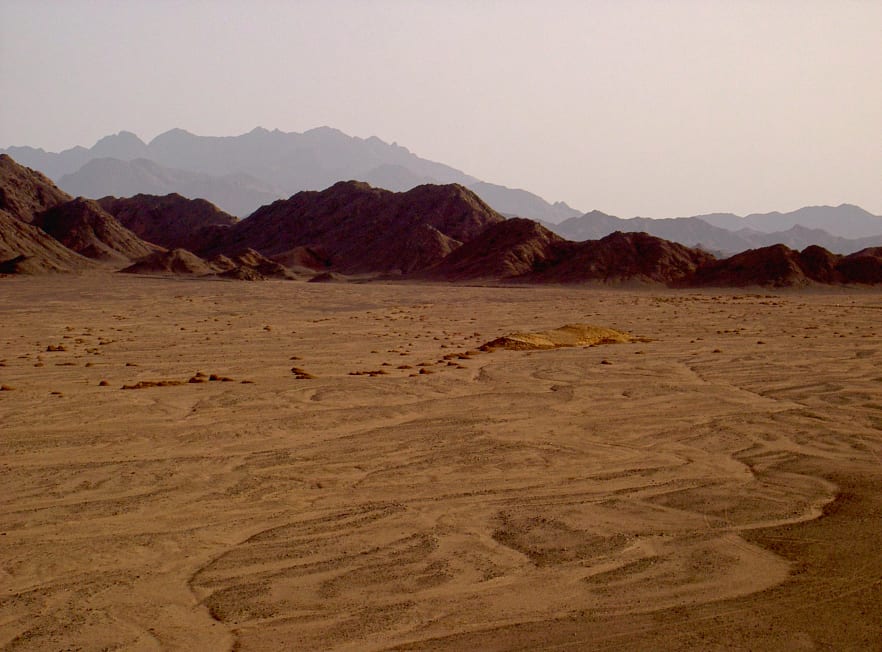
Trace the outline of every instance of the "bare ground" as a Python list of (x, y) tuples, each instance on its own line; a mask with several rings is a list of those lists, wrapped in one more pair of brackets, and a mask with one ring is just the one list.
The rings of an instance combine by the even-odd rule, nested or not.
[[(3, 649), (85, 649), (576, 650), (882, 649), (882, 369), (882, 296), (868, 292), (759, 294), (568, 289), (191, 281), (97, 276), (3, 279), (0, 283), (0, 640)], [(477, 351), (482, 344), (513, 332), (541, 332), (577, 322), (629, 332), (636, 342), (540, 351)]]

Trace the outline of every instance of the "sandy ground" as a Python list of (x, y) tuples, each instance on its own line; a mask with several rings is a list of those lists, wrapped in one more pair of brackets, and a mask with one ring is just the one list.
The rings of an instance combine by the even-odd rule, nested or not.
[[(396, 285), (330, 285), (66, 276), (0, 279), (0, 533), (0, 645), (4, 649), (387, 650), (882, 649), (882, 294), (866, 292), (768, 294)], [(619, 329), (650, 341), (539, 351), (475, 352), (481, 343), (515, 331), (546, 330), (575, 322)], [(124, 385), (173, 383), (126, 390)]]

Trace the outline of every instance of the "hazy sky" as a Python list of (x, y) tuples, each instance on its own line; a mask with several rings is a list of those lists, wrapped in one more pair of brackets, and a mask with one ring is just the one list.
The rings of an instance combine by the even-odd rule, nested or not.
[(716, 211), (741, 213), (791, 210), (804, 205), (854, 203), (882, 215), (882, 1), (742, 0), (543, 0), (275, 1), (117, 0), (113, 2), (0, 0), (0, 146), (31, 145), (55, 151), (79, 144), (90, 146), (101, 136), (126, 129), (147, 140), (175, 126), (202, 135), (238, 135), (259, 126), (297, 132), (325, 124), (362, 138), (374, 135), (488, 181), (526, 189), (584, 210), (598, 209), (621, 216), (666, 217)]

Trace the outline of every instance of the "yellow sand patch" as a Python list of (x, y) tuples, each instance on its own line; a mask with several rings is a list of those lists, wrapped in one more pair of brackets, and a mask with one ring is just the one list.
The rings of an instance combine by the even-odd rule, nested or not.
[(634, 337), (613, 329), (584, 324), (570, 324), (556, 329), (538, 332), (515, 333), (498, 338), (484, 344), (481, 349), (485, 351), (501, 348), (511, 350), (532, 350), (551, 349), (564, 347), (585, 346), (633, 341)]

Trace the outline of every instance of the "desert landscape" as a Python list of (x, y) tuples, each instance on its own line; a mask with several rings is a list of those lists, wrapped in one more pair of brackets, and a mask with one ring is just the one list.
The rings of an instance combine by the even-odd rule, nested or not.
[(878, 541), (882, 502), (882, 380), (878, 290), (836, 287), (771, 290), (469, 285), (387, 282), (314, 284), (296, 280), (239, 281), (84, 272), (79, 274), (19, 276), (2, 279), (0, 362), (0, 648), (5, 649), (405, 650), (882, 649), (882, 555)]
[(0, 2), (0, 652), (553, 651), (685, 652), (882, 651), (882, 190), (880, 2), (399, 2), (152, 2)]

